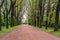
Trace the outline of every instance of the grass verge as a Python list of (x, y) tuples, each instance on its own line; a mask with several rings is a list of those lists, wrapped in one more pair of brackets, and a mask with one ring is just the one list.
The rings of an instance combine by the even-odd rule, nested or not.
[(9, 27), (9, 29), (7, 29), (4, 27), (2, 27), (2, 31), (0, 31), (0, 38), (1, 38), (10, 32), (11, 32), (19, 26), (15, 26), (13, 27)]
[(54, 29), (52, 28), (48, 28), (47, 30), (43, 27), (41, 28), (37, 28), (43, 31), (54, 35), (58, 37), (60, 37), (60, 30), (58, 31), (54, 31)]

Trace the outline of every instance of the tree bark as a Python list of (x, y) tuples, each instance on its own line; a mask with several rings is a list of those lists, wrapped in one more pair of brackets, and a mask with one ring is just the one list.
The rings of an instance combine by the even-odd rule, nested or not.
[(3, 0), (0, 6), (0, 32), (2, 30), (1, 28), (2, 22), (2, 20), (1, 17), (2, 19), (1, 14), (1, 7), (3, 6), (4, 0)]
[(55, 27), (54, 31), (58, 31), (59, 25), (59, 17), (60, 5), (60, 0), (58, 0), (58, 5), (57, 3), (56, 11), (55, 22)]

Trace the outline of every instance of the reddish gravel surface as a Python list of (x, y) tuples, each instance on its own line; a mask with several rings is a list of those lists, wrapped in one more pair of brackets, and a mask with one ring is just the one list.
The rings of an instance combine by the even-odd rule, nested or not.
[(60, 40), (60, 38), (57, 37), (47, 33), (37, 29), (32, 27), (33, 26), (27, 25), (21, 25), (20, 27), (8, 34), (2, 38), (0, 40)]

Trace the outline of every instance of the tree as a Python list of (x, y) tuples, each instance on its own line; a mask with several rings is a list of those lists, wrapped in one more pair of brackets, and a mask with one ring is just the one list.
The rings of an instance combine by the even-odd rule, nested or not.
[(8, 30), (8, 9), (7, 4), (7, 0), (6, 1), (6, 8), (5, 6), (6, 14), (6, 27)]
[(2, 19), (1, 14), (1, 9), (3, 5), (4, 1), (4, 0), (1, 2), (0, 9), (0, 32), (1, 30), (2, 20), (1, 17)]
[(54, 31), (58, 31), (59, 25), (59, 17), (60, 5), (60, 0), (58, 0), (58, 5), (57, 3), (56, 11), (55, 22), (55, 27)]
[(15, 11), (14, 13), (14, 7), (16, 3), (16, 0), (15, 1), (11, 0), (10, 0), (11, 2), (11, 27), (15, 26), (14, 25), (14, 15)]
[(48, 24), (49, 24), (48, 20), (50, 9), (50, 0), (46, 1), (48, 2), (47, 6), (47, 10), (46, 19), (46, 29), (48, 29)]

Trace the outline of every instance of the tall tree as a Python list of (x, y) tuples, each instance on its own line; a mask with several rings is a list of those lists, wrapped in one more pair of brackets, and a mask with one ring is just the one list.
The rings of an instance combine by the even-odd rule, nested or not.
[(6, 1), (6, 8), (5, 6), (6, 14), (6, 27), (8, 30), (8, 11), (7, 4), (7, 0)]
[(1, 9), (3, 5), (4, 1), (5, 0), (3, 0), (0, 5), (0, 32), (1, 30), (2, 20), (1, 17), (2, 19), (1, 14)]
[(40, 13), (39, 20), (40, 18), (39, 23), (40, 27), (42, 27), (42, 23), (43, 19), (42, 20), (43, 16), (42, 9), (42, 4), (43, 0), (39, 0), (39, 7)]
[(47, 9), (46, 20), (46, 29), (48, 29), (48, 24), (49, 24), (48, 20), (50, 9), (50, 0), (47, 0), (48, 4), (47, 5)]
[(56, 11), (55, 22), (55, 27), (54, 31), (58, 31), (59, 25), (59, 17), (60, 5), (60, 0), (58, 0), (58, 5), (57, 3)]
[(15, 1), (11, 0), (10, 0), (11, 2), (11, 27), (15, 26), (14, 25), (14, 7), (16, 3), (16, 0)]

